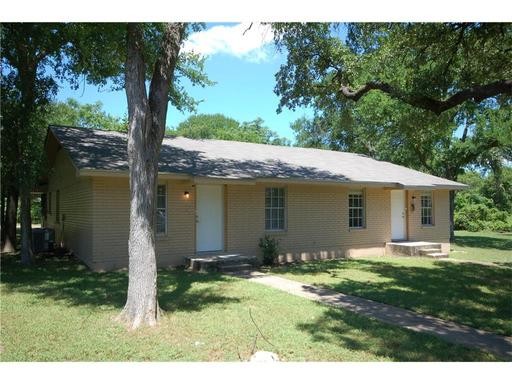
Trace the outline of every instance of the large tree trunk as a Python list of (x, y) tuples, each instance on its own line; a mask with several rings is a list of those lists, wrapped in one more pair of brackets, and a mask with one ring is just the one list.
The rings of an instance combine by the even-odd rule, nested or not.
[(153, 326), (157, 324), (161, 312), (157, 298), (157, 274), (154, 229), (154, 222), (159, 153), (164, 134), (169, 90), (183, 35), (184, 24), (166, 24), (159, 58), (156, 62), (150, 86), (149, 96), (147, 96), (145, 82), (146, 66), (142, 52), (143, 39), (142, 26), (137, 24), (127, 24), (127, 55), (125, 81), (129, 116), (128, 157), (130, 180), (130, 226), (128, 250), (129, 254), (129, 276), (127, 302), (118, 319), (133, 329), (143, 325)]
[(4, 236), (4, 240), (2, 250), (2, 252), (15, 252), (16, 248), (16, 228), (17, 220), (18, 198), (19, 193), (17, 189), (13, 186), (9, 186), (7, 189), (7, 194), (6, 209), (4, 221), (5, 221)]
[(21, 238), (21, 252), (20, 250), (22, 264), (28, 265), (32, 263), (33, 257), (32, 243), (31, 206), (31, 197), (29, 189), (25, 189), (21, 192), (20, 203)]

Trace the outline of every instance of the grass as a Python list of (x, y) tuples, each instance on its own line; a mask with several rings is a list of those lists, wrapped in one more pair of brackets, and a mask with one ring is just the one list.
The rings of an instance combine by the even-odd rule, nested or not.
[[(159, 303), (166, 312), (159, 327), (128, 331), (112, 320), (124, 304), (127, 285), (126, 272), (93, 273), (79, 263), (65, 260), (45, 260), (30, 268), (21, 266), (15, 257), (3, 257), (1, 273), (1, 355), (1, 361), (233, 361), (248, 359), (254, 348), (276, 352), (284, 361), (493, 361), (495, 357), (485, 352), (448, 343), (434, 337), (383, 324), (342, 310), (335, 309), (237, 278), (214, 274), (200, 274), (177, 270), (159, 270)], [(251, 320), (249, 309), (262, 332), (272, 345), (262, 339)]]
[[(464, 255), (477, 255), (481, 248), (488, 247), (486, 255), (500, 255), (501, 265), (483, 265), (471, 263), (455, 263), (422, 258), (390, 257), (378, 257), (347, 260), (331, 260), (303, 263), (273, 268), (270, 272), (295, 280), (370, 299), (442, 318), (504, 335), (512, 335), (512, 269), (504, 262), (511, 255), (507, 248), (509, 243), (501, 237), (483, 234), (468, 236), (464, 234), (458, 238), (458, 244), (464, 244), (467, 251)], [(476, 241), (479, 237), (485, 241)]]
[(501, 265), (512, 267), (512, 233), (478, 232), (456, 231), (456, 241), (452, 246), (452, 250), (450, 257), (454, 259), (477, 261), (492, 262)]

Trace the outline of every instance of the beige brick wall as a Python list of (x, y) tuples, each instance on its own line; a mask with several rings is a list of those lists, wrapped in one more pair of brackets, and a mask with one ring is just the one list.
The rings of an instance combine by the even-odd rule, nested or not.
[[(52, 212), (47, 215), (46, 225), (55, 229), (55, 237), (57, 245), (61, 243), (66, 247), (70, 249), (87, 264), (91, 267), (92, 261), (92, 235), (93, 231), (92, 210), (92, 184), (90, 178), (77, 178), (75, 169), (66, 153), (61, 149), (56, 156), (53, 168), (50, 170), (50, 174), (48, 186), (48, 192), (51, 192), (51, 201)], [(57, 223), (56, 216), (56, 200), (57, 190), (60, 190), (60, 223)]]
[[(433, 205), (433, 209), (434, 213), (433, 218), (434, 224), (431, 226), (422, 226), (421, 221), (421, 191), (417, 190), (408, 191), (408, 232), (410, 241), (429, 241), (442, 243), (442, 248), (443, 252), (448, 252), (450, 248), (449, 239), (449, 191), (445, 190), (440, 190), (432, 191)], [(413, 201), (415, 206), (414, 212), (412, 208)]]
[[(254, 185), (242, 185), (226, 184), (225, 189), (225, 251), (229, 252), (260, 255), (258, 240), (267, 233), (280, 239), (281, 261), (321, 259), (340, 257), (355, 257), (365, 255), (384, 255), (385, 243), (391, 239), (390, 191), (377, 188), (365, 188), (365, 229), (348, 229), (348, 194), (351, 189), (342, 186), (298, 184), (289, 185), (258, 183)], [(49, 189), (52, 193), (52, 214), (48, 214), (48, 225), (55, 228), (57, 240), (61, 240), (94, 270), (106, 270), (126, 267), (128, 263), (129, 199), (129, 186), (127, 177), (76, 177), (75, 169), (64, 152), (60, 151), (57, 155), (55, 165), (49, 180)], [(167, 185), (167, 234), (157, 236), (157, 261), (160, 266), (179, 265), (184, 263), (184, 258), (195, 254), (195, 189), (192, 183), (173, 179), (161, 179), (158, 183)], [(434, 226), (422, 228), (420, 216), (420, 191), (407, 191), (408, 215), (407, 221), (409, 241), (421, 240), (442, 242), (444, 251), (449, 249), (449, 238), (448, 191), (433, 191)], [(286, 192), (286, 230), (277, 232), (265, 230), (265, 187), (284, 187)], [(55, 191), (60, 189), (61, 213), (66, 219), (60, 224), (55, 223)], [(415, 202), (416, 210), (411, 210), (412, 196), (416, 196)], [(185, 200), (184, 191), (190, 192), (190, 198)]]
[[(116, 177), (93, 177), (94, 201), (94, 223), (93, 268), (97, 270), (117, 269), (127, 267), (128, 261), (129, 207), (129, 182), (127, 178)], [(167, 233), (156, 235), (157, 264), (161, 267), (184, 264), (184, 257), (193, 255), (195, 251), (195, 221), (194, 190), (191, 184), (173, 180), (160, 180), (159, 184), (167, 185)], [(183, 198), (184, 191), (189, 191), (190, 199)]]
[(390, 238), (390, 200), (389, 191), (372, 188), (365, 189), (366, 212), (366, 228), (349, 230), (348, 225), (348, 195), (349, 189), (337, 186), (315, 186), (303, 184), (286, 185), (287, 226), (285, 231), (265, 231), (264, 193), (266, 187), (279, 186), (270, 184), (257, 184), (251, 186), (227, 185), (227, 251), (254, 254), (260, 254), (258, 247), (258, 239), (267, 233), (279, 239), (282, 252), (280, 256), (281, 261), (321, 259), (348, 256), (356, 256), (366, 254), (383, 255), (385, 242)]

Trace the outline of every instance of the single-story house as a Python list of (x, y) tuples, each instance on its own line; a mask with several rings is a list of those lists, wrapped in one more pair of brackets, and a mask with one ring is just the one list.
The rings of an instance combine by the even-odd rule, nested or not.
[[(464, 188), (462, 184), (354, 153), (219, 140), (195, 140), (182, 137), (165, 137), (161, 148), (157, 194), (157, 213), (155, 219), (157, 258), (159, 266), (183, 265), (185, 258), (200, 254), (231, 253), (259, 255), (258, 242), (266, 233), (280, 240), (280, 261), (304, 260), (386, 254), (386, 244), (393, 240), (434, 241), (442, 244), (443, 251), (449, 251), (449, 191)], [(71, 250), (93, 270), (107, 270), (126, 267), (128, 263), (129, 205), (129, 184), (127, 154), (127, 135), (123, 133), (61, 126), (49, 126), (46, 147), (50, 169), (47, 180), (45, 225), (55, 229), (56, 240)]]

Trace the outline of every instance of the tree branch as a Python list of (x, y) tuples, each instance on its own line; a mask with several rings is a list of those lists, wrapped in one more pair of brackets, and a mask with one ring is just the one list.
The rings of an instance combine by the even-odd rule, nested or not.
[(185, 23), (166, 23), (164, 27), (164, 32), (160, 55), (155, 65), (150, 85), (149, 96), (149, 104), (152, 112), (153, 126), (159, 128), (157, 133), (163, 137), (165, 130), (165, 117), (167, 112), (168, 98), (169, 90), (173, 80), (173, 75), (178, 59), (181, 44), (185, 30)]
[(438, 115), (468, 100), (479, 102), (485, 99), (502, 94), (512, 95), (512, 80), (501, 80), (483, 85), (477, 85), (473, 87), (461, 90), (444, 100), (439, 100), (426, 96), (422, 96), (410, 95), (401, 91), (386, 83), (375, 81), (369, 82), (363, 86), (356, 90), (352, 90), (346, 85), (340, 84), (339, 92), (347, 98), (357, 102), (365, 94), (373, 90), (379, 90), (387, 94), (391, 97), (402, 101), (410, 105), (426, 110), (432, 111)]

